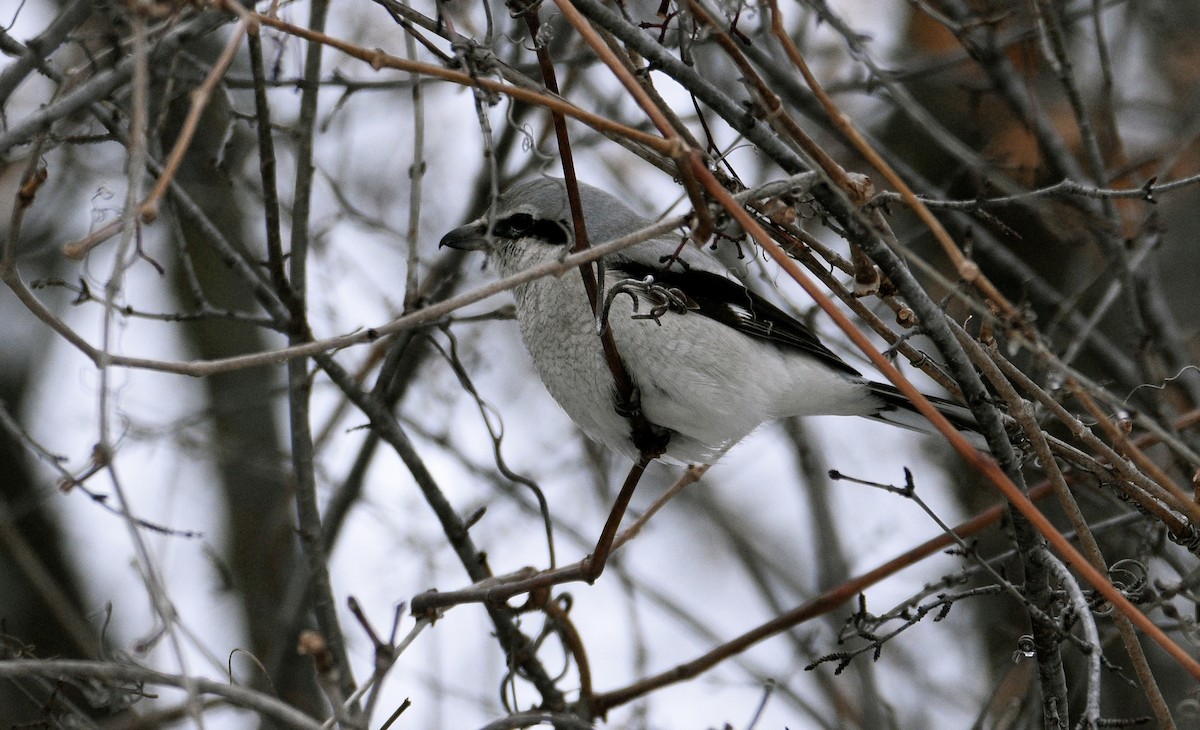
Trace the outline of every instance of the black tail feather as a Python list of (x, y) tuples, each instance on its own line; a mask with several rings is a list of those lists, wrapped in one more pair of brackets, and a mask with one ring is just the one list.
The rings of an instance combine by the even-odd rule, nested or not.
[[(911, 402), (893, 385), (886, 383), (870, 382), (871, 392), (883, 403), (880, 411), (873, 415), (874, 419), (903, 427), (930, 433), (932, 426), (919, 413)], [(926, 395), (929, 400), (946, 419), (958, 430), (977, 436), (972, 441), (983, 447), (983, 441), (979, 434), (979, 425), (968, 408), (947, 399)], [(915, 419), (909, 418), (910, 414), (919, 416)]]

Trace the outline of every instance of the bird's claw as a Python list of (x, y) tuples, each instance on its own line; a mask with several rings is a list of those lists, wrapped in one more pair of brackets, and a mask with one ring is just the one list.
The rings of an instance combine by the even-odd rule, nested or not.
[(630, 435), (631, 440), (641, 453), (652, 458), (656, 458), (664, 454), (674, 432), (670, 429), (655, 424), (646, 419), (641, 408), (640, 391), (635, 385), (627, 398), (618, 397), (614, 399), (614, 408), (618, 415), (630, 421), (632, 428)]

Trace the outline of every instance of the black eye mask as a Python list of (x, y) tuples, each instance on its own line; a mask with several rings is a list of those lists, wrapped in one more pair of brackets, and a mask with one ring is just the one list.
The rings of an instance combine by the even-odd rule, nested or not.
[(531, 215), (526, 213), (517, 213), (496, 221), (493, 231), (494, 237), (513, 240), (521, 238), (535, 238), (552, 245), (566, 245), (570, 243), (569, 229), (564, 221), (554, 221), (535, 218)]

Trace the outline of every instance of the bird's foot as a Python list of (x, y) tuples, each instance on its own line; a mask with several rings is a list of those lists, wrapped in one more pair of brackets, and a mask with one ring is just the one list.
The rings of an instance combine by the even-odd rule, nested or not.
[(640, 392), (635, 386), (627, 398), (617, 397), (614, 401), (614, 408), (618, 414), (629, 421), (631, 425), (630, 439), (640, 453), (651, 459), (660, 457), (664, 454), (674, 432), (670, 429), (656, 425), (647, 419), (641, 409)]

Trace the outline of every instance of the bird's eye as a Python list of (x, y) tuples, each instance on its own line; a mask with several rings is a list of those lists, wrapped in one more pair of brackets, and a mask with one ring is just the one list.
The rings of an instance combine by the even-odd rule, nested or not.
[(528, 232), (533, 223), (533, 218), (530, 214), (518, 213), (504, 218), (497, 221), (494, 227), (494, 234), (498, 237), (512, 239), (524, 237)]
[(566, 245), (569, 241), (568, 230), (564, 222), (540, 219), (525, 213), (517, 213), (496, 221), (493, 232), (496, 237), (507, 239), (534, 238), (546, 243), (554, 245)]

